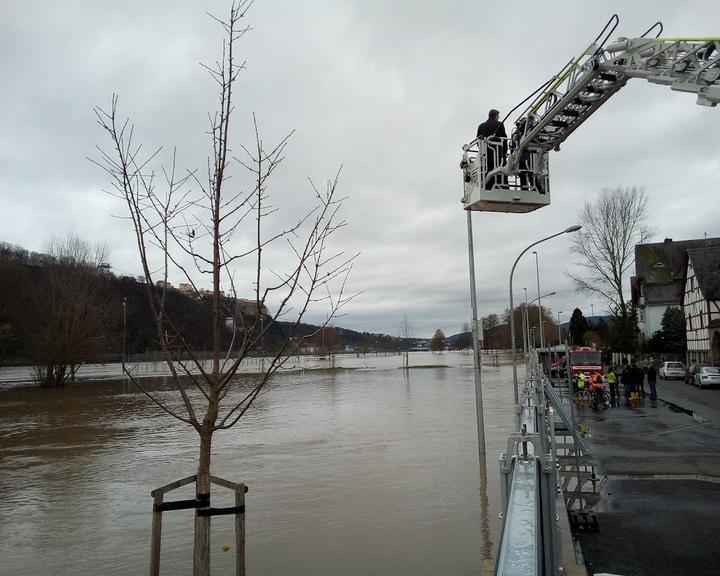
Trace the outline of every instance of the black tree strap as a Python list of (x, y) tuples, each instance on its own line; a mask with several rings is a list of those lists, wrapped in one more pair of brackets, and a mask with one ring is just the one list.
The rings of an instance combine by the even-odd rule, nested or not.
[(197, 494), (196, 499), (181, 500), (165, 502), (153, 506), (153, 510), (162, 512), (166, 511), (188, 509), (201, 509), (209, 507), (210, 503), (210, 494)]
[(226, 515), (233, 514), (240, 514), (245, 512), (245, 508), (244, 504), (239, 506), (236, 506), (220, 508), (201, 508), (196, 511), (196, 515), (201, 517), (212, 516)]

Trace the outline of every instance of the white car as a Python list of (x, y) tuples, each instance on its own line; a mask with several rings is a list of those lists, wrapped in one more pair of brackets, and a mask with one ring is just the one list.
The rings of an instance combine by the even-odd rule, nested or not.
[(685, 369), (682, 362), (674, 361), (665, 361), (659, 371), (659, 377), (663, 379), (678, 379), (683, 380), (685, 377)]
[(716, 385), (720, 385), (720, 368), (711, 366), (699, 366), (695, 372), (693, 379), (693, 382), (697, 387), (702, 388), (705, 386)]

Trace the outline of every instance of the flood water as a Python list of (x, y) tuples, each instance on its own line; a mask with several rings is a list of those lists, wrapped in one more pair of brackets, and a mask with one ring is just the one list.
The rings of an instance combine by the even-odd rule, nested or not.
[[(479, 574), (483, 560), (497, 546), (499, 501), (497, 456), (503, 449), (513, 421), (511, 367), (482, 366), (488, 460), (487, 474), (481, 474), (478, 457), (472, 356), (458, 353), (413, 353), (410, 365), (446, 364), (450, 367), (401, 370), (401, 356), (353, 359), (362, 369), (338, 372), (314, 371), (281, 373), (235, 428), (215, 434), (212, 467), (215, 475), (250, 486), (246, 499), (246, 543), (248, 574)], [(148, 573), (152, 503), (151, 489), (195, 473), (198, 444), (194, 430), (164, 414), (128, 383), (106, 380), (86, 382), (61, 390), (5, 386), (0, 395), (0, 574), (65, 575), (131, 575)], [(191, 573), (193, 511), (172, 511), (163, 514), (162, 574)], [(234, 574), (233, 517), (213, 517), (212, 561), (214, 574)], [(213, 506), (231, 505), (232, 497), (213, 487)], [(166, 500), (192, 498), (192, 488), (172, 492)], [(221, 550), (224, 543), (232, 545), (229, 553)]]

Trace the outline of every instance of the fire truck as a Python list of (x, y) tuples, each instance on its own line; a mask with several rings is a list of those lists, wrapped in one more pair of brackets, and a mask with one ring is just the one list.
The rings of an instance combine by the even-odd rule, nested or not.
[(580, 372), (584, 372), (587, 375), (592, 375), (598, 373), (603, 376), (603, 366), (601, 358), (601, 351), (590, 347), (582, 347), (574, 346), (569, 348), (569, 364), (572, 378), (575, 379)]

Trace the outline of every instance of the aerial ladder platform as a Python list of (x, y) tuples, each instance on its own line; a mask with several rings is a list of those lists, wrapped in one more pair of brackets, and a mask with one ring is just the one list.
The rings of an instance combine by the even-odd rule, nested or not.
[[(509, 138), (499, 137), (478, 138), (463, 146), (462, 168), (464, 193), (462, 200), (465, 210), (478, 211), (524, 213), (550, 205), (549, 151), (558, 151), (564, 141), (632, 78), (640, 78), (652, 83), (668, 86), (673, 90), (697, 94), (697, 104), (715, 107), (720, 101), (720, 37), (704, 38), (661, 38), (662, 24), (658, 22), (638, 38), (621, 37), (611, 43), (606, 42), (619, 23), (618, 15), (613, 15), (597, 38), (583, 51), (508, 114), (530, 102), (514, 123), (514, 128)], [(658, 32), (656, 37), (648, 37), (654, 31)]]

